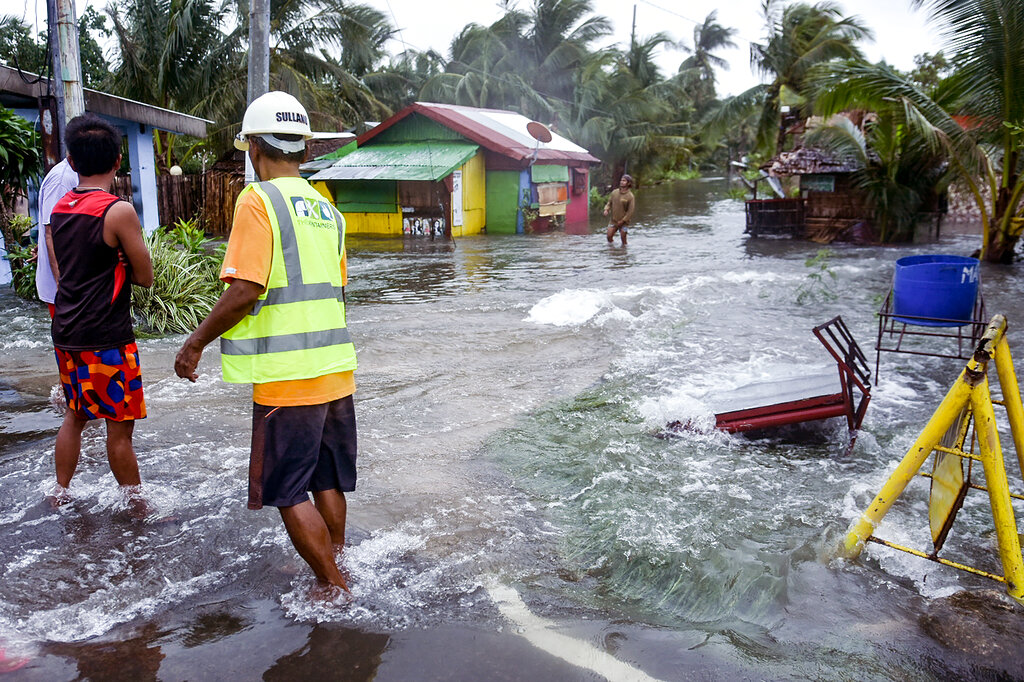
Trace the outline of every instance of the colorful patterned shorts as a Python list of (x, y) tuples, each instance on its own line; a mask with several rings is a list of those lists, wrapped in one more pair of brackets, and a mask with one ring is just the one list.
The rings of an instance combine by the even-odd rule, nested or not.
[(122, 347), (97, 351), (72, 351), (55, 349), (60, 378), (68, 408), (79, 418), (85, 420), (104, 418), (114, 421), (123, 421), (145, 418), (146, 412), (137, 345), (133, 342)]

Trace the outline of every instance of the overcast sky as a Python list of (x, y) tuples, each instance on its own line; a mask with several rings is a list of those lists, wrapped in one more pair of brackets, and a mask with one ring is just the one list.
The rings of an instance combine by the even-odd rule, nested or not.
[[(719, 94), (737, 94), (759, 82), (749, 67), (749, 41), (763, 41), (765, 32), (760, 0), (659, 0), (628, 2), (617, 0), (593, 0), (595, 11), (612, 22), (614, 33), (607, 42), (628, 45), (635, 6), (637, 35), (641, 38), (662, 31), (691, 47), (693, 43), (693, 28), (712, 11), (718, 9), (718, 23), (738, 30), (735, 39), (738, 48), (720, 52), (721, 56), (730, 62), (730, 69), (719, 73)], [(497, 2), (489, 0), (367, 0), (369, 4), (391, 16), (394, 24), (402, 30), (398, 36), (410, 46), (420, 49), (433, 48), (446, 56), (451, 38), (469, 22), (488, 24), (500, 17), (501, 10)], [(925, 11), (911, 10), (909, 0), (860, 0), (856, 3), (840, 2), (845, 13), (858, 15), (875, 33), (875, 42), (862, 46), (871, 61), (885, 60), (898, 68), (911, 69), (914, 55), (939, 50), (940, 42), (935, 31), (927, 24)], [(658, 62), (665, 73), (675, 71), (686, 56), (684, 52), (665, 49), (658, 54)], [(402, 48), (398, 39), (390, 50), (398, 53)], [(531, 0), (520, 0), (519, 7), (529, 8)]]
[[(730, 69), (718, 73), (720, 95), (737, 94), (759, 82), (749, 67), (749, 41), (762, 41), (765, 32), (760, 0), (641, 0), (626, 2), (615, 0), (592, 0), (596, 12), (612, 21), (614, 33), (606, 43), (628, 44), (635, 6), (637, 35), (641, 38), (662, 31), (691, 47), (694, 24), (702, 21), (710, 11), (717, 9), (719, 24), (737, 29), (736, 48), (719, 53), (730, 62)], [(421, 50), (433, 48), (447, 57), (451, 38), (469, 22), (487, 25), (501, 16), (501, 8), (496, 0), (362, 0), (385, 13), (400, 30), (389, 46), (391, 52), (400, 52), (404, 45)], [(885, 60), (896, 67), (905, 70), (912, 68), (914, 55), (938, 51), (941, 44), (924, 11), (911, 9), (909, 0), (860, 0), (856, 3), (840, 2), (845, 13), (858, 15), (875, 33), (875, 41), (862, 46), (871, 61)], [(27, 22), (45, 27), (45, 3), (41, 0), (6, 0), (4, 12), (20, 12)], [(665, 74), (673, 72), (686, 55), (683, 51), (662, 49), (656, 57)], [(88, 5), (104, 8), (109, 0), (75, 0), (79, 13)], [(533, 0), (518, 0), (520, 8), (529, 8)]]

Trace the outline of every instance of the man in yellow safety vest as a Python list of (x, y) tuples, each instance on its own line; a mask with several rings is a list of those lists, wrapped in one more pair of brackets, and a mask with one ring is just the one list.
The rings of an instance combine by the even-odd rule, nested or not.
[(219, 336), (224, 381), (253, 384), (253, 421), (249, 476), (249, 509), (277, 506), (292, 543), (324, 587), (348, 590), (334, 555), (345, 545), (346, 493), (356, 488), (356, 427), (353, 407), (355, 351), (347, 330), (343, 288), (346, 282), (345, 221), (336, 208), (298, 173), (311, 132), (305, 108), (290, 94), (274, 91), (255, 99), (247, 108), (235, 146), (247, 152), (260, 182), (247, 186), (239, 196), (220, 277), (228, 286), (211, 312), (179, 350), (175, 362), (175, 373), (194, 382), (202, 350)]

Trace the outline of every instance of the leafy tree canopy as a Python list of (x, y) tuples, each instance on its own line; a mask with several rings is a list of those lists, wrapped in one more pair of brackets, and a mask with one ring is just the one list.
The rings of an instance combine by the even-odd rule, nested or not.
[[(47, 62), (47, 33), (43, 31), (33, 38), (31, 26), (16, 16), (0, 16), (0, 60), (13, 67), (37, 74), (44, 75), (50, 73), (50, 66)], [(87, 87), (102, 87), (109, 70), (97, 38), (101, 39), (109, 34), (104, 18), (92, 6), (88, 6), (78, 19), (79, 33), (80, 55), (83, 83)]]

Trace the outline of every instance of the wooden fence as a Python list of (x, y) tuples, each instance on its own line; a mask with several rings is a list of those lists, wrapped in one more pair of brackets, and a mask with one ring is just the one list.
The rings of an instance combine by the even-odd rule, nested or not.
[[(244, 186), (244, 177), (235, 173), (219, 170), (208, 170), (205, 174), (173, 176), (161, 175), (156, 176), (159, 217), (160, 225), (172, 225), (179, 220), (197, 219), (205, 231), (216, 236), (227, 236), (230, 231), (235, 201)], [(133, 196), (131, 178), (127, 176), (119, 176), (114, 179), (113, 193), (127, 201), (132, 201)]]
[(756, 237), (762, 234), (779, 235), (802, 236), (804, 227), (804, 200), (799, 198), (783, 198), (783, 199), (749, 200), (745, 202), (746, 216), (746, 232)]

